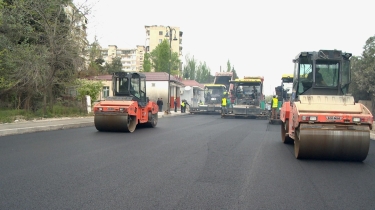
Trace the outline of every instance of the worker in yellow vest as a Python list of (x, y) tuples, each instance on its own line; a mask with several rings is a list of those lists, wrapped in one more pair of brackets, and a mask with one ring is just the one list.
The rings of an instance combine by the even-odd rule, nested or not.
[(272, 110), (271, 119), (277, 119), (277, 115), (278, 103), (278, 99), (275, 94), (272, 99), (272, 105), (271, 103)]
[(181, 105), (181, 113), (185, 113), (186, 108), (186, 104), (185, 104), (184, 100), (182, 100)]
[(224, 93), (221, 100), (222, 111), (222, 115), (224, 112), (226, 115), (227, 111), (227, 94), (225, 91)]

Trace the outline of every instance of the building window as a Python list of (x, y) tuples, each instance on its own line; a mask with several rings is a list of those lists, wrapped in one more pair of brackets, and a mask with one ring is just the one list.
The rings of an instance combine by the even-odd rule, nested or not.
[(162, 39), (159, 39), (159, 45), (162, 41)]
[(103, 89), (103, 98), (105, 98), (109, 96), (109, 86), (104, 86)]
[(159, 31), (159, 35), (163, 35), (163, 31)]

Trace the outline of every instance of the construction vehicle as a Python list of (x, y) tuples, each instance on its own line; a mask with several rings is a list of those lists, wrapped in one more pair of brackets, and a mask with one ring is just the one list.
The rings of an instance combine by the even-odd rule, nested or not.
[(233, 73), (234, 72), (216, 72), (215, 75), (214, 80), (214, 84), (221, 84), (225, 85), (226, 89), (228, 93), (228, 95), (232, 103), (234, 102), (234, 100), (235, 96), (231, 93), (233, 93), (234, 85), (235, 84), (229, 82), (235, 79)]
[(239, 118), (247, 118), (268, 119), (267, 111), (265, 109), (265, 104), (263, 92), (263, 87), (264, 77), (258, 76), (253, 77), (245, 77), (242, 79), (236, 79), (229, 82), (234, 85), (234, 90), (231, 92), (234, 97), (234, 103), (229, 107), (222, 112), (222, 118), (232, 117)]
[(281, 138), (284, 143), (294, 143), (294, 151), (296, 159), (323, 159), (342, 160), (361, 161), (365, 160), (368, 154), (370, 143), (370, 131), (372, 128), (373, 116), (369, 110), (363, 104), (355, 102), (353, 96), (348, 93), (349, 85), (351, 77), (350, 66), (350, 61), (351, 53), (346, 53), (339, 50), (321, 50), (310, 52), (300, 52), (293, 61), (295, 64), (293, 82), (294, 83), (290, 102), (284, 102), (281, 109), (280, 118), (282, 120), (281, 131)]
[(215, 75), (213, 84), (206, 84), (204, 88), (204, 104), (200, 104), (196, 107), (191, 107), (190, 105), (190, 110), (188, 111), (192, 114), (218, 114), (218, 116), (221, 112), (221, 99), (225, 93), (230, 93), (231, 90), (233, 90), (233, 86), (234, 85), (229, 82), (233, 79), (233, 73), (231, 72), (216, 72)]
[(112, 86), (113, 96), (101, 101), (93, 107), (94, 115), (94, 125), (98, 131), (115, 131), (134, 132), (138, 124), (139, 125), (145, 125), (151, 127), (156, 127), (158, 120), (158, 108), (157, 104), (146, 97), (146, 76), (143, 74), (135, 72), (117, 72), (112, 74)]
[(204, 104), (199, 104), (198, 107), (190, 107), (189, 113), (194, 114), (218, 114), (218, 116), (221, 112), (221, 99), (226, 92), (227, 92), (226, 87), (225, 85), (221, 84), (206, 84), (204, 87)]
[(270, 115), (269, 123), (274, 124), (281, 124), (282, 121), (280, 119), (280, 114), (279, 110), (281, 109), (282, 105), (285, 101), (289, 101), (291, 96), (293, 83), (293, 74), (283, 74), (281, 78), (281, 85), (276, 87), (275, 88), (275, 92), (278, 99), (278, 106), (277, 110), (278, 110), (276, 119), (274, 119), (273, 120), (271, 112), (270, 114), (269, 117)]

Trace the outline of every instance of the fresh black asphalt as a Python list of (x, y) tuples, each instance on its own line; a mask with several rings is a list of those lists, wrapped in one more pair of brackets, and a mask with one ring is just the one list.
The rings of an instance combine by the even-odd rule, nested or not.
[(375, 209), (375, 141), (371, 141), (370, 152), (365, 162), (350, 162), (315, 160), (298, 160), (294, 158), (292, 145), (284, 145), (280, 139), (280, 125), (270, 125), (266, 120), (236, 119), (221, 119), (220, 116), (187, 115), (160, 119), (156, 128), (139, 128), (133, 133), (113, 133), (99, 132), (93, 127), (41, 132), (0, 137), (0, 209), (279, 209)]

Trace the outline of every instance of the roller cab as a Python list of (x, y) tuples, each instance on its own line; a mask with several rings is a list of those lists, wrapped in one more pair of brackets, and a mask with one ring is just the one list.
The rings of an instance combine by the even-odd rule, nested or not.
[(98, 131), (111, 131), (134, 132), (138, 124), (147, 125), (154, 128), (157, 124), (158, 118), (158, 107), (156, 103), (147, 99), (146, 94), (146, 84), (145, 75), (134, 72), (115, 72), (112, 77), (112, 88), (113, 96), (109, 97), (95, 105), (93, 109), (94, 111), (94, 125)]
[(372, 127), (373, 117), (370, 111), (362, 104), (355, 102), (354, 97), (349, 94), (348, 91), (350, 80), (350, 60), (351, 54), (336, 50), (321, 50), (316, 52), (300, 52), (293, 61), (295, 64), (292, 95), (289, 103), (284, 103), (281, 109), (280, 118), (282, 122), (281, 129), (281, 138), (284, 143), (294, 143), (295, 157), (299, 159), (321, 159), (338, 160), (361, 161), (365, 160), (368, 154), (370, 142), (370, 131)]

